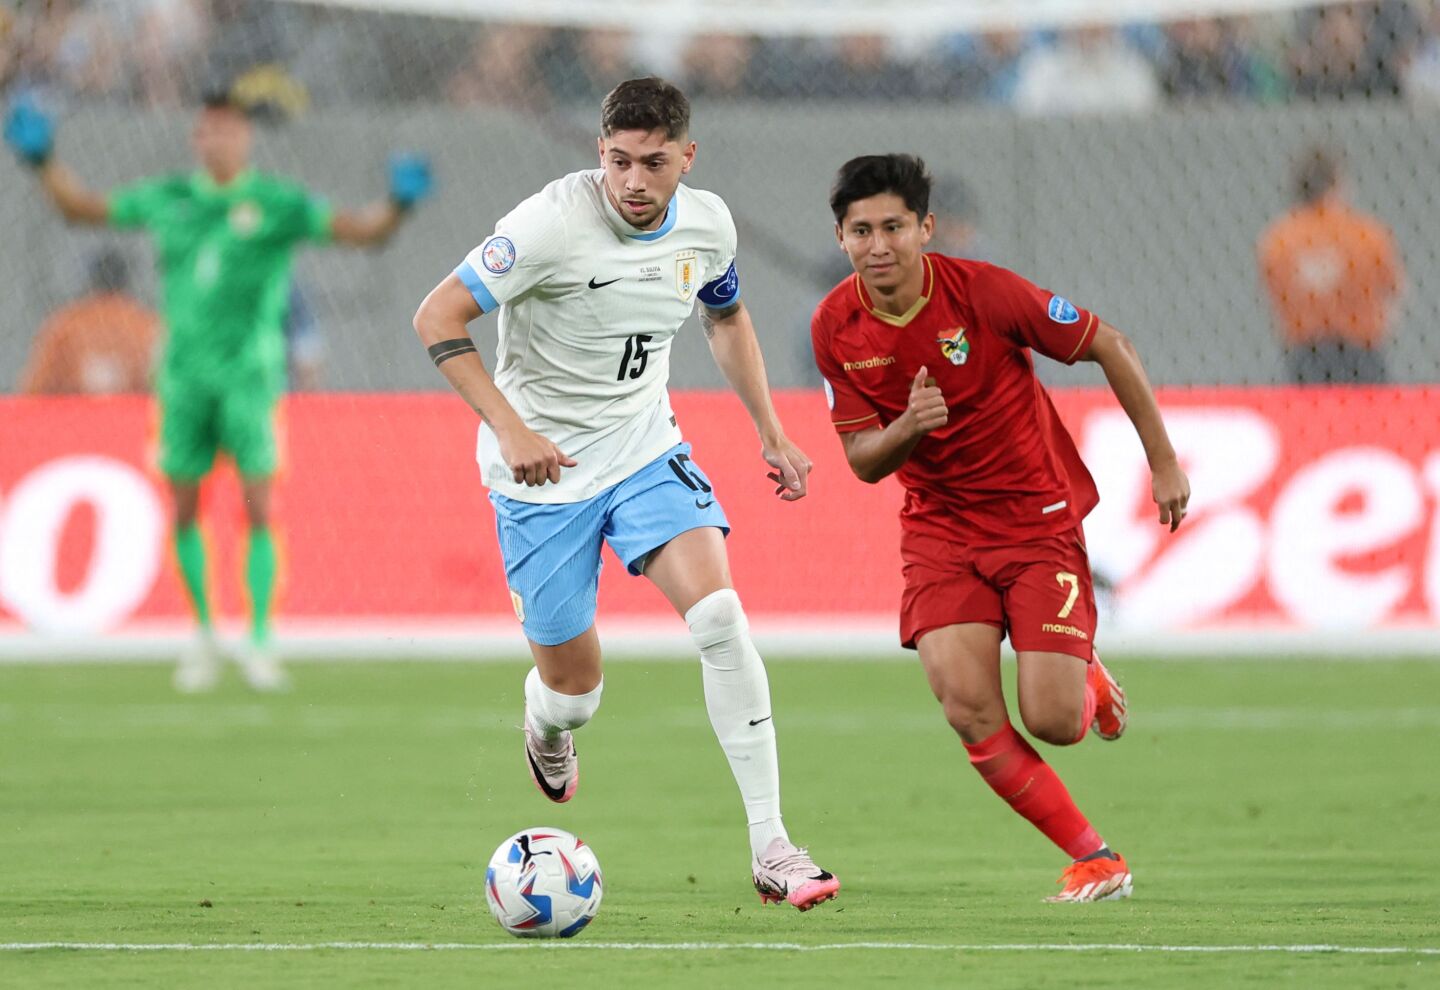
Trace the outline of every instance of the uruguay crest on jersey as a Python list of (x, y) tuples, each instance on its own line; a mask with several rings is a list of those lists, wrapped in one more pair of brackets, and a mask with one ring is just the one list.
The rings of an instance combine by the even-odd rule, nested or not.
[(678, 297), (685, 302), (689, 302), (696, 290), (697, 272), (697, 252), (688, 250), (676, 253), (676, 289)]

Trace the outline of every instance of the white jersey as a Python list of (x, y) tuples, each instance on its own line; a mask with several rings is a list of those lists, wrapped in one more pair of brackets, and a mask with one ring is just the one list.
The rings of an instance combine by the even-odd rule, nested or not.
[(532, 488), (514, 482), (489, 425), (480, 426), (476, 453), (484, 483), (497, 493), (525, 502), (560, 503), (585, 500), (632, 475), (682, 439), (666, 391), (672, 340), (700, 297), (713, 308), (728, 305), (740, 296), (735, 270), (736, 231), (727, 207), (717, 195), (679, 185), (660, 228), (644, 233), (627, 223), (610, 202), (599, 169), (568, 174), (521, 203), (497, 224), (494, 234), (469, 253), (456, 272), (485, 312), (500, 309), (495, 383), (528, 427), (553, 442), (579, 466), (561, 469), (561, 482)]

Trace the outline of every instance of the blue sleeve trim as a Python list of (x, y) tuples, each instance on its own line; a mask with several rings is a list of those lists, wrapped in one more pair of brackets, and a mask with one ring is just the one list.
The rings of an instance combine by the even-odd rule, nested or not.
[(740, 289), (736, 267), (733, 261), (724, 274), (703, 286), (698, 294), (699, 301), (708, 308), (719, 309), (732, 305), (740, 299)]
[(488, 313), (498, 308), (499, 304), (491, 292), (468, 262), (464, 262), (455, 269), (455, 273), (470, 292), (481, 309), (482, 313)]

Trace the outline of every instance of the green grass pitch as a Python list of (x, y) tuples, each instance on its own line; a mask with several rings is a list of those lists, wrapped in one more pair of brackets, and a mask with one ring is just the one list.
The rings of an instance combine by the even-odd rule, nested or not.
[[(751, 887), (739, 799), (704, 713), (699, 671), (693, 663), (611, 662), (600, 716), (577, 737), (584, 771), (576, 800), (553, 807), (529, 783), (520, 748), (522, 666), (411, 663), (297, 666), (293, 695), (258, 698), (231, 681), (209, 698), (175, 697), (164, 666), (0, 667), (0, 967), (1, 986), (683, 986), (1270, 987), (1440, 987), (1440, 663), (1417, 661), (1130, 661), (1112, 663), (1132, 698), (1128, 736), (1060, 750), (1042, 746), (1098, 829), (1130, 859), (1137, 885), (1128, 903), (1047, 906), (1063, 857), (991, 794), (971, 771), (912, 662), (783, 661), (770, 664), (789, 828), (845, 884), (840, 899), (806, 914), (761, 905)], [(536, 824), (575, 830), (597, 850), (608, 887), (600, 916), (580, 938), (562, 945), (520, 942), (499, 931), (486, 910), (481, 881), (490, 852), (509, 833)], [(176, 945), (160, 952), (14, 948), (45, 942)], [(194, 951), (182, 947), (224, 943), (280, 946), (353, 945), (300, 951)], [(1300, 945), (1401, 950), (1387, 953), (1238, 951), (1243, 947)], [(382, 942), (462, 945), (438, 951), (381, 947)], [(1131, 946), (1068, 952), (1053, 946)]]

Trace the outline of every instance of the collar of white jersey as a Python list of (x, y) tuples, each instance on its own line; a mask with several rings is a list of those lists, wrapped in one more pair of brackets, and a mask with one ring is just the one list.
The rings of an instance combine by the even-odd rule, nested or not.
[(660, 239), (673, 229), (677, 221), (678, 203), (683, 186), (678, 186), (667, 207), (666, 215), (660, 227), (651, 231), (640, 231), (624, 219), (611, 200), (602, 178), (600, 193), (604, 204), (606, 217), (610, 225), (616, 232), (634, 240), (643, 241), (652, 241)]

